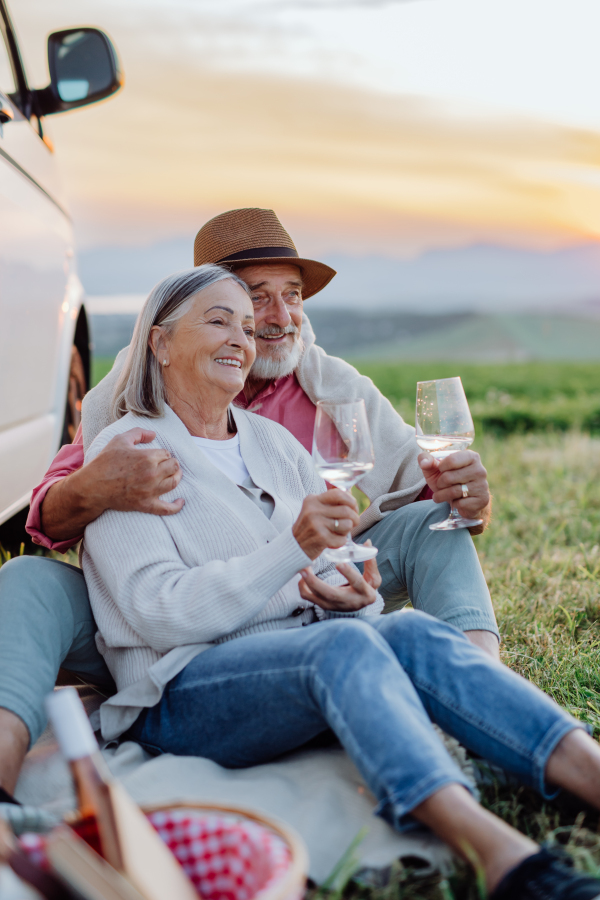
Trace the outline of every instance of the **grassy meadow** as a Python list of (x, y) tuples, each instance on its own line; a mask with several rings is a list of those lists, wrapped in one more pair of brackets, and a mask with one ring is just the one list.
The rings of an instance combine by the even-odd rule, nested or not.
[(373, 380), (408, 422), (414, 425), (416, 382), (460, 375), (469, 401), (477, 432), (501, 436), (514, 433), (526, 433), (552, 430), (562, 432), (574, 429), (600, 434), (600, 363), (535, 362), (485, 365), (481, 364), (448, 362), (414, 362), (397, 364), (360, 361), (354, 362), (358, 369)]
[[(600, 738), (600, 364), (532, 363), (487, 366), (437, 362), (390, 365), (359, 361), (356, 366), (373, 380), (409, 422), (414, 422), (415, 381), (461, 375), (474, 416), (477, 436), (473, 448), (482, 455), (494, 497), (492, 525), (475, 542), (492, 596), (502, 637), (502, 660), (548, 693), (573, 714), (593, 727), (596, 738)], [(482, 789), (482, 803), (536, 840), (555, 840), (567, 845), (581, 868), (600, 877), (600, 846), (599, 817), (565, 798), (545, 803), (533, 791), (494, 779)], [(386, 888), (374, 889), (348, 884), (344, 896), (371, 900), (474, 900), (480, 896), (474, 876), (460, 865), (453, 879), (422, 878), (399, 866)]]
[[(387, 365), (360, 361), (357, 366), (373, 380), (410, 422), (414, 421), (415, 381), (461, 374), (473, 410), (478, 434), (473, 448), (479, 451), (487, 468), (494, 499), (493, 521), (486, 533), (474, 539), (489, 584), (503, 638), (502, 651), (504, 662), (535, 683), (600, 734), (600, 365), (535, 363), (487, 366), (438, 363)], [(532, 791), (492, 778), (483, 791), (483, 803), (537, 840), (556, 839), (570, 848), (579, 866), (600, 876), (600, 838), (597, 815), (584, 813), (565, 799), (544, 803)], [(452, 879), (422, 878), (399, 865), (386, 888), (375, 888), (349, 882), (343, 890), (331, 891), (329, 900), (343, 896), (359, 900), (470, 900), (479, 897), (475, 878), (460, 865)], [(99, 359), (94, 366), (96, 380), (108, 370), (112, 361)]]

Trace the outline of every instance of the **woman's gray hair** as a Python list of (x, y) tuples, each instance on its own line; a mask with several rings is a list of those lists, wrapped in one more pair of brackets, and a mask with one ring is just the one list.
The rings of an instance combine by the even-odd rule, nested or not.
[(111, 411), (113, 418), (117, 419), (129, 412), (151, 417), (161, 417), (164, 413), (166, 397), (161, 363), (150, 349), (149, 341), (151, 329), (155, 326), (161, 326), (171, 337), (178, 321), (188, 312), (196, 294), (221, 280), (231, 280), (238, 284), (248, 293), (248, 286), (231, 271), (214, 264), (206, 264), (201, 266), (179, 272), (167, 277), (152, 289), (138, 317), (127, 357), (114, 392)]

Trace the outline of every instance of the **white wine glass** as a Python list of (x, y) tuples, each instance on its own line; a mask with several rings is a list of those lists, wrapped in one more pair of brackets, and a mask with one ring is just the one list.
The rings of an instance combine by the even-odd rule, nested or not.
[[(374, 453), (364, 400), (341, 403), (318, 401), (315, 421), (312, 456), (316, 471), (323, 479), (341, 490), (348, 491), (374, 466)], [(361, 562), (376, 556), (378, 549), (355, 544), (348, 533), (345, 545), (340, 548), (329, 548), (324, 551), (325, 558), (336, 563), (347, 562)]]
[[(435, 459), (440, 460), (455, 452), (469, 448), (474, 439), (475, 431), (468, 403), (460, 377), (417, 382), (416, 409), (416, 440), (421, 449), (429, 452)], [(451, 511), (447, 519), (429, 526), (431, 530), (453, 530), (475, 526), (482, 523), (482, 519), (466, 519), (451, 503)]]

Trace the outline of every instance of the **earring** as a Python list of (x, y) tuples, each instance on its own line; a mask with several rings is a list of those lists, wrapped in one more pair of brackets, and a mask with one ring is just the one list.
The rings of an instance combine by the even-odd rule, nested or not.
[(166, 366), (167, 365), (167, 361), (165, 358), (163, 361), (163, 366)]

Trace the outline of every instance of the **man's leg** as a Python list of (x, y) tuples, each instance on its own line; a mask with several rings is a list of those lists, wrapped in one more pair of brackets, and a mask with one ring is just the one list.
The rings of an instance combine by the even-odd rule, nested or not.
[(9, 792), (13, 791), (27, 748), (35, 742), (45, 727), (44, 697), (53, 690), (61, 665), (94, 683), (111, 688), (112, 680), (104, 662), (97, 650), (94, 638), (96, 630), (83, 577), (81, 570), (62, 562), (42, 557), (24, 557), (14, 558), (0, 568), (0, 785)]
[(469, 639), (495, 659), (499, 658), (498, 646), (499, 634), (489, 592), (471, 536), (467, 529), (448, 532), (434, 532), (429, 529), (429, 524), (443, 519), (449, 510), (446, 504), (436, 504), (431, 501), (418, 501), (389, 513), (384, 519), (354, 539), (360, 543), (370, 538), (374, 546), (379, 549), (377, 560), (383, 581), (380, 591), (386, 602), (386, 612), (400, 608), (410, 599), (414, 608), (423, 611), (456, 627), (467, 634)]

